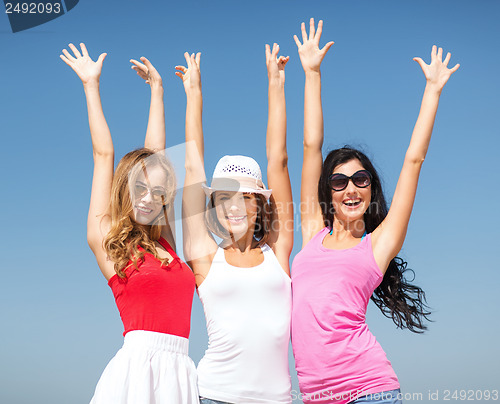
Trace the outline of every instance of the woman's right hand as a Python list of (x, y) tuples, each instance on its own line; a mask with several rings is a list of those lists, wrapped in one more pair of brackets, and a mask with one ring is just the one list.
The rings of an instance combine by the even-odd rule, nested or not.
[(185, 90), (187, 95), (191, 90), (201, 90), (201, 76), (200, 71), (201, 53), (199, 52), (195, 55), (193, 52), (190, 56), (188, 52), (184, 52), (184, 56), (186, 60), (187, 67), (183, 66), (176, 66), (175, 69), (178, 70), (175, 74), (182, 79)]
[(162, 88), (162, 79), (160, 75), (156, 69), (148, 59), (144, 57), (140, 57), (140, 62), (131, 58), (130, 62), (135, 66), (130, 66), (141, 78), (145, 80), (145, 83), (150, 85), (152, 89), (153, 88)]
[(266, 60), (266, 64), (268, 72), (268, 78), (270, 83), (274, 81), (278, 83), (282, 86), (284, 86), (285, 78), (285, 74), (284, 70), (286, 65), (289, 60), (289, 56), (278, 56), (279, 49), (280, 49), (278, 44), (274, 43), (272, 50), (268, 44), (265, 45)]
[(73, 51), (74, 57), (65, 49), (62, 51), (64, 55), (60, 55), (60, 58), (69, 66), (74, 70), (84, 85), (95, 82), (98, 83), (102, 68), (103, 62), (108, 53), (103, 53), (99, 56), (98, 60), (94, 62), (90, 57), (84, 43), (80, 43), (81, 49), (81, 54), (77, 47), (70, 43), (68, 46)]
[(317, 31), (315, 28), (314, 19), (310, 18), (310, 27), (309, 38), (305, 28), (305, 23), (301, 23), (302, 38), (303, 42), (301, 43), (296, 35), (294, 35), (294, 39), (298, 47), (298, 52), (303, 68), (306, 73), (310, 71), (315, 72), (319, 72), (321, 63), (327, 52), (334, 43), (333, 41), (329, 42), (321, 49), (318, 47), (322, 32), (323, 22), (321, 19), (318, 24)]

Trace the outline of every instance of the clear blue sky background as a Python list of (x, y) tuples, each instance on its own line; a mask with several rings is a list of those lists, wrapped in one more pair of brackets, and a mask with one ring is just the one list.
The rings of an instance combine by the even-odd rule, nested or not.
[[(180, 80), (174, 76), (174, 65), (184, 63), (183, 51), (202, 52), (207, 173), (223, 154), (248, 154), (265, 166), (265, 134), (267, 115), (267, 80), (264, 52), (265, 43), (279, 42), (282, 53), (291, 57), (286, 70), (289, 157), (294, 196), (297, 203), (302, 159), (303, 73), (292, 36), (300, 33), (300, 22), (314, 17), (325, 21), (322, 43), (336, 41), (322, 65), (325, 124), (325, 151), (348, 143), (365, 149), (380, 171), (390, 201), (419, 107), (426, 79), (412, 57), (421, 55), (427, 62), (434, 43), (453, 53), (451, 64), (462, 63), (444, 90), (407, 237), (402, 253), (416, 273), (416, 281), (427, 293), (435, 321), (424, 336), (398, 330), (370, 304), (368, 323), (392, 362), (405, 394), (421, 393), (429, 404), (428, 391), (437, 392), (441, 402), (446, 389), (499, 389), (500, 277), (498, 228), (500, 191), (498, 166), (500, 93), (500, 2), (492, 0), (472, 1), (282, 1), (100, 1), (82, 0), (69, 14), (29, 31), (11, 34), (6, 14), (0, 14), (1, 186), (0, 377), (0, 402), (8, 404), (87, 404), (103, 369), (122, 344), (122, 325), (111, 293), (86, 242), (86, 220), (93, 164), (84, 95), (79, 78), (58, 57), (69, 42), (85, 42), (92, 57), (108, 52), (100, 82), (103, 104), (115, 144), (117, 159), (143, 143), (149, 105), (149, 89), (130, 68), (129, 58), (149, 57), (164, 77), (168, 146), (183, 143), (185, 96)], [(207, 343), (203, 311), (196, 295), (193, 308), (190, 355), (197, 364)], [(302, 244), (298, 230), (293, 256)], [(295, 389), (297, 378), (290, 362)]]

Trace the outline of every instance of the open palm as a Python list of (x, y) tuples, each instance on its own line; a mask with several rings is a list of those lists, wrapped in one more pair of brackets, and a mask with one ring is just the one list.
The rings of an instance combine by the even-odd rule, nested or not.
[(305, 23), (301, 23), (302, 40), (304, 41), (301, 43), (296, 35), (294, 35), (294, 39), (297, 45), (300, 59), (304, 70), (307, 71), (319, 71), (321, 63), (326, 54), (334, 42), (328, 42), (321, 50), (319, 47), (319, 42), (321, 37), (323, 25), (323, 21), (321, 19), (318, 24), (317, 31), (315, 28), (314, 19), (310, 18), (310, 31), (308, 37), (305, 27)]
[(81, 43), (81, 53), (71, 42), (68, 46), (73, 52), (73, 56), (65, 49), (62, 51), (64, 55), (60, 55), (60, 58), (77, 73), (78, 77), (82, 80), (83, 84), (86, 84), (93, 81), (98, 81), (101, 73), (103, 62), (107, 54), (105, 52), (99, 56), (98, 60), (94, 62), (90, 57), (86, 48), (85, 44)]
[(461, 65), (457, 64), (451, 69), (447, 67), (451, 57), (451, 53), (448, 52), (444, 62), (442, 58), (443, 51), (441, 47), (439, 49), (434, 45), (431, 52), (431, 62), (428, 66), (422, 59), (417, 57), (412, 59), (419, 64), (423, 71), (428, 83), (435, 85), (440, 90), (442, 89), (450, 77)]

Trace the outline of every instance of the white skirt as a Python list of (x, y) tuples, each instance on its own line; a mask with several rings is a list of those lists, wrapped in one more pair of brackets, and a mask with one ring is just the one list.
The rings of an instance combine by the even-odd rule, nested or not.
[(109, 363), (101, 376), (90, 404), (198, 404), (199, 400), (195, 365), (188, 355), (188, 340), (182, 337), (149, 331), (130, 331), (125, 336), (123, 346)]

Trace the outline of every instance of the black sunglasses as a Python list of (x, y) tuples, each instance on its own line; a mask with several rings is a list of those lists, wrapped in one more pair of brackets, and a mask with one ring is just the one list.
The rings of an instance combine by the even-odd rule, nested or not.
[(356, 187), (365, 188), (371, 185), (372, 177), (370, 173), (366, 170), (361, 170), (356, 172), (350, 177), (340, 173), (332, 174), (329, 178), (329, 182), (331, 189), (336, 191), (340, 191), (344, 190), (347, 186), (350, 179)]

